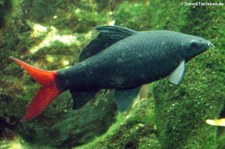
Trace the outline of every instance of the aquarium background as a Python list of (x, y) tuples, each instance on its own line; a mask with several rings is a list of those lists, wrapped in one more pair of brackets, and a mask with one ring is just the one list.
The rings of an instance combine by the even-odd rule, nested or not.
[[(225, 129), (221, 127), (211, 126), (205, 123), (206, 119), (216, 119), (225, 116), (224, 111), (225, 91), (225, 4), (218, 6), (200, 6), (194, 5), (194, 0), (185, 1), (181, 2), (177, 0), (166, 1), (156, 0), (134, 0), (128, 1), (114, 0), (18, 0), (0, 0), (0, 104), (0, 148), (7, 149), (73, 148), (88, 149), (98, 148), (107, 149), (119, 148), (132, 149), (165, 149), (169, 148), (190, 149), (221, 149), (225, 148)], [(27, 105), (31, 100), (39, 86), (28, 74), (17, 65), (9, 60), (8, 56), (13, 56), (37, 67), (48, 70), (63, 69), (77, 64), (80, 53), (89, 42), (97, 36), (98, 32), (93, 28), (98, 25), (117, 25), (137, 30), (172, 30), (202, 37), (211, 41), (216, 46), (187, 63), (185, 75), (181, 83), (177, 86), (170, 84), (166, 78), (143, 86), (139, 95), (130, 111), (123, 113), (118, 113), (113, 97), (113, 92), (102, 90), (95, 98), (82, 108), (76, 111), (72, 110), (72, 99), (68, 91), (62, 94), (40, 115), (29, 123), (21, 120), (25, 112)], [(222, 2), (215, 0), (211, 2)]]

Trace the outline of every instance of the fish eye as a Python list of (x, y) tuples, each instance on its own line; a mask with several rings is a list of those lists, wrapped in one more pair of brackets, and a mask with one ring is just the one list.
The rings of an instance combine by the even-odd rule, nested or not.
[(191, 48), (195, 48), (194, 49), (198, 48), (198, 46), (199, 46), (197, 41), (196, 40), (192, 40), (191, 43)]

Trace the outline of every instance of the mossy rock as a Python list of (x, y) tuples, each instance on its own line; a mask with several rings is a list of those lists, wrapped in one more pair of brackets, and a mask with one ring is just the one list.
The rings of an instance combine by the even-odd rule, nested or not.
[[(225, 88), (224, 86), (225, 82), (224, 63), (225, 65), (224, 48), (221, 44), (225, 40), (223, 31), (225, 31), (223, 25), (225, 22), (214, 23), (214, 21), (224, 17), (224, 15), (216, 15), (215, 11), (218, 12), (224, 10), (224, 7), (190, 7), (189, 15), (187, 16), (188, 24), (184, 25), (182, 30), (189, 33), (199, 35), (208, 39), (213, 39), (211, 40), (216, 46), (216, 47), (196, 57), (187, 64), (187, 70), (184, 79), (180, 85), (176, 87), (170, 85), (163, 80), (158, 82), (154, 89), (155, 91), (156, 113), (158, 120), (157, 124), (159, 128), (161, 141), (164, 148), (217, 148), (216, 139), (217, 130), (216, 127), (210, 126), (204, 121), (209, 118), (217, 118), (223, 108), (225, 100)], [(211, 28), (209, 28), (209, 24), (213, 24)], [(217, 28), (212, 31), (212, 28)], [(197, 16), (194, 19), (193, 16)]]
[(110, 100), (107, 102), (111, 95), (107, 94), (99, 93), (98, 98), (93, 100), (89, 103), (80, 109), (76, 111), (72, 110), (72, 100), (71, 96), (69, 92), (65, 92), (54, 100), (52, 104), (39, 116), (30, 122), (21, 122), (18, 128), (19, 134), (28, 142), (34, 145), (39, 146), (70, 147), (80, 145), (86, 143), (105, 132), (114, 120), (116, 109), (115, 105), (114, 100)]

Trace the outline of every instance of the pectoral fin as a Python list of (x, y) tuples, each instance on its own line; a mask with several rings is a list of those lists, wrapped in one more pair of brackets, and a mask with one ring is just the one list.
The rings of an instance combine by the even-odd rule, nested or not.
[(90, 92), (78, 92), (71, 90), (70, 90), (73, 100), (73, 109), (75, 110), (81, 108), (83, 106), (95, 96), (97, 92), (96, 91)]
[(129, 109), (131, 106), (134, 100), (137, 96), (141, 87), (136, 87), (138, 88), (123, 90), (115, 90), (115, 98), (117, 106), (120, 112), (123, 112)]
[(176, 85), (178, 85), (182, 79), (184, 74), (185, 68), (185, 61), (183, 61), (185, 60), (181, 61), (178, 67), (170, 74), (169, 79), (170, 82)]

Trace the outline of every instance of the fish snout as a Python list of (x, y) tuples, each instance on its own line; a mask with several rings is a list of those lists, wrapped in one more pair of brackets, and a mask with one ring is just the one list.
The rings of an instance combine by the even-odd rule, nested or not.
[(215, 47), (213, 43), (209, 41), (207, 43), (208, 48), (214, 47), (213, 48)]

